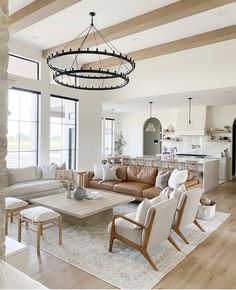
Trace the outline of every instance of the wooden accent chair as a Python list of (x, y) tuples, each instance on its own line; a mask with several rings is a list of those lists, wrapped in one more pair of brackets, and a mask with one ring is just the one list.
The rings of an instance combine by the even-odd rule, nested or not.
[[(170, 233), (177, 205), (177, 199), (171, 199), (152, 205), (149, 210), (146, 217), (146, 221), (145, 225), (139, 223), (135, 221), (136, 214), (131, 214), (125, 215), (118, 214), (114, 216), (112, 221), (108, 227), (108, 232), (110, 232), (110, 237), (109, 252), (112, 252), (114, 238), (123, 242), (132, 247), (140, 252), (151, 265), (157, 272), (157, 267), (149, 255), (148, 251), (153, 248), (166, 239), (168, 239), (177, 250), (180, 251), (179, 247), (175, 242), (170, 236)], [(138, 225), (141, 229), (134, 229), (134, 225)]]
[(182, 239), (185, 243), (189, 244), (188, 240), (187, 240), (182, 231), (185, 227), (193, 223), (202, 231), (204, 232), (204, 230), (197, 220), (196, 221), (196, 216), (199, 204), (202, 194), (202, 190), (201, 188), (198, 188), (187, 191), (181, 195), (177, 208), (174, 223), (172, 228)]

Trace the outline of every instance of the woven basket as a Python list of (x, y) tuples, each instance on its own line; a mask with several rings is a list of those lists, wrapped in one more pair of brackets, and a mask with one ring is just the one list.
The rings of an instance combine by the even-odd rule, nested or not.
[(216, 203), (214, 201), (210, 201), (212, 202), (208, 205), (206, 205), (199, 203), (199, 205), (196, 217), (197, 219), (208, 220), (212, 219), (215, 215), (216, 207)]

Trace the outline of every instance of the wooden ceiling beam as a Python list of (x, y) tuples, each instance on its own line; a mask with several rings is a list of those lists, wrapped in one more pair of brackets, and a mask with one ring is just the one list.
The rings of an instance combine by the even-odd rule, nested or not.
[[(101, 33), (110, 41), (121, 38), (146, 30), (181, 19), (187, 17), (212, 9), (216, 8), (220, 6), (235, 2), (235, 0), (181, 0), (174, 3), (160, 8), (136, 17), (101, 30)], [(61, 50), (72, 41), (68, 41), (59, 45), (49, 48), (43, 51), (43, 57), (46, 58), (50, 53)], [(94, 37), (91, 33), (86, 40), (86, 47), (92, 47), (96, 45)], [(70, 44), (70, 48), (75, 49), (79, 47), (83, 39), (83, 36), (73, 41), (74, 42)], [(102, 38), (96, 38), (97, 45), (102, 44), (103, 42)]]
[[(155, 57), (177, 52), (199, 47), (216, 43), (228, 40), (235, 39), (236, 37), (236, 25), (231, 26), (200, 34), (185, 38), (170, 42), (139, 50), (128, 53), (128, 56), (136, 61)], [(118, 59), (110, 57), (102, 60), (102, 67), (107, 68), (116, 66), (120, 65), (120, 61)], [(83, 68), (97, 68), (100, 66), (100, 62), (96, 61), (83, 65)]]
[(24, 29), (31, 25), (32, 25), (40, 21), (61, 11), (81, 1), (82, 0), (35, 0), (35, 1), (26, 6), (9, 16), (9, 29), (11, 33), (15, 33)]

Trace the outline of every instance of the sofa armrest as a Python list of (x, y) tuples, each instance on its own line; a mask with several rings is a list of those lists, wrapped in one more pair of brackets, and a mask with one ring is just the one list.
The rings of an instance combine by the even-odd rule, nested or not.
[(199, 180), (197, 179), (192, 179), (187, 181), (186, 180), (185, 185), (185, 186), (188, 191), (191, 187), (192, 190), (194, 187), (199, 187)]
[(94, 175), (94, 172), (92, 171), (88, 171), (85, 176), (85, 187), (89, 187), (89, 183), (92, 179)]

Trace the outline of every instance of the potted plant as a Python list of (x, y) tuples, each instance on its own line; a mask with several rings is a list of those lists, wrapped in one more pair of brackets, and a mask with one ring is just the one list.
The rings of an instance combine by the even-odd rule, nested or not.
[(121, 130), (120, 132), (117, 136), (116, 141), (113, 143), (115, 143), (115, 147), (114, 150), (116, 155), (122, 155), (123, 151), (123, 147), (128, 143), (124, 140), (124, 138)]
[(75, 186), (73, 179), (67, 178), (63, 178), (65, 179), (60, 180), (60, 182), (62, 185), (66, 190), (66, 194), (67, 198), (71, 198), (71, 191), (74, 190)]

